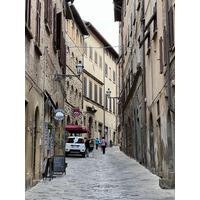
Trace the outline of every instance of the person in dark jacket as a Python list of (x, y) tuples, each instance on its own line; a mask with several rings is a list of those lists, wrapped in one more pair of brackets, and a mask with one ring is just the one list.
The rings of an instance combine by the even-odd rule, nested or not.
[(86, 148), (87, 157), (89, 157), (89, 153), (90, 143), (89, 142), (90, 140), (86, 138), (85, 146)]
[(104, 155), (105, 153), (105, 152), (106, 144), (107, 144), (104, 136), (103, 138), (102, 136), (101, 145), (103, 152)]

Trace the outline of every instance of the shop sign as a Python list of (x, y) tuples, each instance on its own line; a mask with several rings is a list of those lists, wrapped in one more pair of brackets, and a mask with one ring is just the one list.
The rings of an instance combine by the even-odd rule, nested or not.
[(57, 109), (54, 111), (55, 113), (54, 119), (59, 120), (57, 121), (63, 120), (65, 115), (65, 111), (62, 109)]
[(78, 106), (77, 108), (73, 108), (73, 115), (75, 116), (79, 116), (80, 114), (80, 110)]

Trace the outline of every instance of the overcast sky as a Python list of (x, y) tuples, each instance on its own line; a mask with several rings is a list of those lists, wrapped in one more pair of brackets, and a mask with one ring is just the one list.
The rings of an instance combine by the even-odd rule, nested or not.
[[(75, 0), (73, 4), (74, 4), (82, 19), (83, 20), (91, 22), (92, 24), (101, 34), (112, 46), (118, 46), (118, 31), (119, 33), (118, 25), (119, 23), (114, 21), (114, 7), (113, 0)], [(118, 47), (114, 49), (118, 52)]]

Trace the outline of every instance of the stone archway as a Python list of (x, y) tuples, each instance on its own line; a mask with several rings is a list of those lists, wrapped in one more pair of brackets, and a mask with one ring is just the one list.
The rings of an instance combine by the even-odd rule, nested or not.
[(71, 124), (70, 123), (70, 116), (67, 116), (67, 125)]

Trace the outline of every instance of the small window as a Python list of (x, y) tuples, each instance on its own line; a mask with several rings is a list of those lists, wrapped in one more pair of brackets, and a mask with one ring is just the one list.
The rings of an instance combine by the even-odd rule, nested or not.
[(97, 52), (95, 50), (95, 63), (98, 64), (97, 57)]
[(157, 101), (157, 114), (160, 115), (160, 108), (159, 101)]
[(105, 62), (105, 75), (107, 78), (108, 74), (108, 66)]

